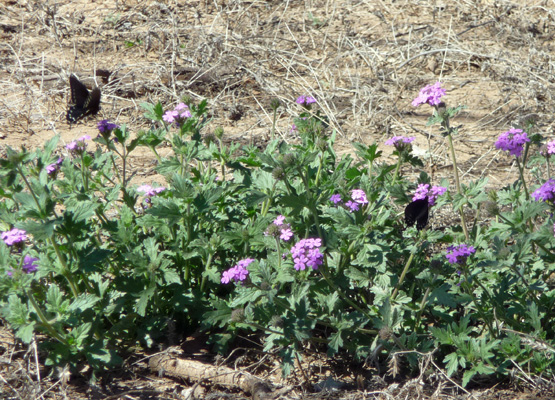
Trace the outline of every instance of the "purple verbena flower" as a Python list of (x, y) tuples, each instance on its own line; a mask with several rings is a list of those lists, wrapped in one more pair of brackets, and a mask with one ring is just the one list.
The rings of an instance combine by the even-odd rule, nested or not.
[(45, 168), (48, 174), (51, 175), (58, 171), (63, 161), (63, 160), (60, 156), (57, 161), (54, 163), (47, 165), (46, 168)]
[(11, 229), (11, 230), (3, 232), (0, 234), (0, 238), (7, 244), (5, 245), (11, 246), (15, 244), (24, 242), (27, 238), (26, 231), (15, 228)]
[(342, 198), (340, 194), (334, 194), (330, 197), (330, 201), (334, 203), (334, 205), (338, 205), (337, 204), (342, 202)]
[(227, 270), (222, 273), (221, 283), (223, 284), (227, 284), (232, 281), (233, 278), (235, 274), (235, 269), (234, 267)]
[(527, 136), (527, 133), (520, 129), (513, 128), (508, 131), (501, 134), (495, 143), (495, 147), (502, 150), (511, 152), (509, 154), (519, 157), (524, 149), (525, 142), (530, 142), (530, 140)]
[(412, 199), (414, 201), (421, 199), (428, 198), (428, 202), (429, 206), (433, 206), (438, 197), (446, 193), (447, 188), (439, 186), (434, 186), (430, 188), (430, 184), (419, 184)]
[(278, 238), (282, 240), (287, 241), (293, 236), (293, 232), (290, 224), (284, 222), (286, 218), (282, 215), (280, 215), (272, 222), (264, 233), (267, 236), (272, 236)]
[(177, 111), (178, 113), (179, 118), (182, 119), (190, 118), (192, 115), (190, 111), (188, 106), (184, 103), (179, 103), (174, 109), (174, 111)]
[(27, 274), (35, 272), (38, 268), (38, 266), (34, 263), (39, 259), (28, 255), (27, 254), (24, 258), (23, 262), (22, 269)]
[(175, 119), (177, 118), (179, 114), (178, 112), (173, 110), (169, 110), (164, 113), (163, 118), (164, 121), (170, 124), (174, 123)]
[(546, 151), (548, 155), (552, 155), (555, 154), (555, 140), (554, 140), (546, 143), (546, 145), (547, 151)]
[(294, 263), (294, 268), (297, 270), (305, 270), (308, 266), (315, 270), (323, 263), (323, 255), (320, 251), (321, 243), (321, 238), (309, 238), (307, 239), (303, 239), (296, 243), (291, 249), (291, 253)]
[(397, 144), (400, 143), (408, 144), (412, 143), (415, 139), (415, 137), (414, 137), (394, 136), (386, 141), (385, 144), (388, 145), (392, 145), (397, 147)]
[(309, 106), (311, 104), (316, 103), (316, 99), (314, 97), (307, 95), (301, 95), (296, 99), (296, 103), (301, 105), (305, 107)]
[(531, 196), (537, 201), (549, 201), (553, 202), (555, 199), (555, 179), (550, 179), (541, 186), (541, 187), (534, 191)]
[(463, 264), (466, 260), (471, 254), (475, 253), (475, 249), (473, 246), (469, 246), (465, 244), (456, 245), (450, 246), (447, 249), (446, 257), (450, 264)]
[(105, 134), (109, 133), (113, 130), (118, 128), (120, 127), (116, 124), (112, 123), (105, 119), (106, 120), (102, 120), (97, 123), (97, 127), (99, 131), (101, 134)]
[(360, 207), (359, 203), (350, 200), (346, 202), (345, 205), (350, 211), (351, 212), (359, 211)]
[(180, 103), (175, 106), (173, 110), (169, 110), (164, 113), (163, 118), (164, 121), (170, 124), (174, 124), (178, 127), (182, 125), (184, 121), (192, 116), (188, 106), (184, 103)]
[(293, 235), (291, 228), (285, 228), (281, 230), (280, 239), (286, 241), (290, 240)]
[(351, 199), (355, 202), (361, 205), (369, 204), (365, 193), (362, 189), (355, 189), (351, 191)]
[(442, 95), (445, 95), (446, 91), (445, 89), (441, 88), (441, 82), (437, 82), (432, 85), (429, 85), (421, 89), (417, 98), (412, 101), (412, 105), (416, 107), (422, 104), (428, 104), (432, 106), (436, 106), (440, 104)]
[(238, 282), (242, 282), (246, 280), (248, 276), (249, 272), (246, 267), (255, 260), (250, 258), (248, 258), (239, 261), (236, 265), (222, 273), (221, 283), (226, 284), (234, 280)]
[(90, 140), (92, 138), (88, 135), (85, 135), (80, 138), (73, 141), (66, 145), (66, 149), (70, 151), (72, 153), (78, 155), (82, 154), (85, 150), (87, 146), (86, 140)]
[(155, 187), (155, 188), (150, 185), (146, 184), (144, 184), (136, 188), (137, 192), (142, 192), (144, 196), (149, 197), (155, 196), (160, 193), (167, 189), (164, 187)]

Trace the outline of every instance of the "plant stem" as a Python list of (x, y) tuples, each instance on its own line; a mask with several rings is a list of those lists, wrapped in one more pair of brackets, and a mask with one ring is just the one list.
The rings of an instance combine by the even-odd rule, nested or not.
[(398, 293), (399, 289), (403, 282), (414, 257), (414, 253), (411, 253), (408, 260), (407, 261), (399, 279), (399, 281), (392, 294), (391, 298), (393, 301), (396, 297)]
[[(451, 157), (453, 165), (454, 174), (457, 193), (462, 196), (462, 192), (458, 173), (458, 169), (456, 161), (456, 157), (454, 149), (454, 146), (451, 133), (448, 130), (449, 134), (447, 136), (448, 138)], [(461, 220), (461, 225), (463, 229), (465, 235), (466, 241), (469, 241), (469, 235), (462, 206), (458, 210)]]
[(26, 290), (24, 290), (25, 296), (29, 299), (39, 318), (42, 324), (50, 334), (53, 337), (65, 345), (68, 345), (67, 341), (59, 335), (59, 334), (53, 327), (46, 318), (42, 310), (38, 305), (35, 300), (33, 295)]

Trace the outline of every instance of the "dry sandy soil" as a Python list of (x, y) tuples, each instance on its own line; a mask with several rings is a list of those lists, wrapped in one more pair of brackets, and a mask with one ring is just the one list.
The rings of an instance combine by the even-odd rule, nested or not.
[[(270, 100), (277, 97), (282, 102), (277, 128), (284, 140), (292, 140), (290, 129), (293, 117), (300, 111), (294, 100), (300, 94), (310, 94), (318, 99), (318, 107), (327, 115), (338, 135), (337, 152), (352, 152), (351, 142), (380, 143), (394, 135), (416, 136), (416, 150), (426, 161), (426, 169), (436, 183), (453, 175), (445, 142), (435, 129), (426, 127), (430, 107), (413, 108), (410, 103), (421, 87), (439, 80), (445, 84), (447, 105), (467, 105), (455, 122), (463, 125), (455, 141), (463, 183), (487, 175), (491, 189), (503, 186), (517, 173), (511, 159), (494, 148), (495, 138), (530, 115), (537, 119), (537, 130), (552, 139), (554, 134), (555, 4), (553, 0), (508, 1), (476, 0), (233, 0), (146, 1), (126, 0), (72, 1), (68, 0), (12, 1), (0, 0), (0, 155), (4, 146), (36, 148), (58, 133), (66, 143), (85, 134), (96, 136), (96, 121), (104, 118), (127, 126), (135, 132), (149, 127), (139, 103), (159, 101), (169, 109), (185, 95), (197, 102), (207, 98), (213, 120), (208, 130), (223, 126), (227, 140), (265, 144), (271, 130)], [(50, 379), (43, 376), (51, 371), (41, 370), (43, 379), (37, 392), (45, 398), (181, 398), (176, 387), (182, 384), (152, 375), (138, 364), (107, 383), (92, 385), (82, 378), (74, 377), (65, 386), (54, 373)], [(0, 344), (3, 354), (0, 364), (0, 391), (8, 398), (31, 398), (25, 387), (37, 387), (32, 351), (25, 357), (26, 348), (14, 345), (8, 334)], [(75, 72), (90, 88), (96, 84), (102, 89), (101, 113), (70, 128), (65, 119), (69, 94), (68, 77)], [(149, 152), (138, 149), (130, 160), (140, 182), (159, 181)], [(362, 398), (426, 398), (433, 390), (402, 393), (377, 389), (364, 392), (341, 392), (333, 397)], [(477, 392), (477, 398), (535, 398), (513, 392)], [(441, 398), (469, 398), (447, 380)], [(29, 372), (25, 379), (15, 379), (17, 367)], [(106, 397), (131, 389), (139, 391), (111, 397)], [(13, 365), (13, 357), (19, 357), (21, 362)], [(216, 396), (244, 396), (229, 393)], [(392, 150), (382, 147), (386, 155)]]

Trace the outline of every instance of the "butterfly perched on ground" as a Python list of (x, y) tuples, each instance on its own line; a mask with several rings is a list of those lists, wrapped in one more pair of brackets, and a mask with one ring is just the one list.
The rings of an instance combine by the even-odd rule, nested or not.
[(415, 200), (408, 204), (405, 209), (405, 221), (408, 226), (412, 226), (416, 223), (417, 230), (421, 230), (427, 225), (429, 213), (428, 210), (429, 205), (428, 202), (428, 198)]
[(68, 110), (67, 115), (67, 121), (71, 124), (88, 115), (93, 115), (99, 112), (101, 94), (100, 89), (96, 86), (91, 92), (87, 88), (73, 73), (70, 77), (71, 101), (71, 105)]

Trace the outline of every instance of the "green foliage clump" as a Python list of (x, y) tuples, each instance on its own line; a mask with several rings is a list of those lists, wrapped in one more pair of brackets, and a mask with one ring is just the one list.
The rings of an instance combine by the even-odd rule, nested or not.
[[(550, 158), (539, 155), (528, 159), (529, 150), (542, 139), (537, 135), (517, 158), (521, 179), (490, 195), (485, 178), (464, 184), (458, 178), (452, 136), (459, 130), (448, 123), (460, 111), (436, 103), (430, 123), (439, 124), (452, 150), (455, 181), (433, 186), (429, 175), (421, 171), (417, 182), (411, 181), (403, 171), (417, 171), (424, 163), (411, 153), (411, 140), (394, 140), (396, 166), (381, 160), (380, 145), (354, 144), (355, 153), (338, 156), (334, 150), (335, 134), (307, 96), (301, 113), (295, 120), (296, 141), (272, 140), (265, 149), (233, 143), (226, 146), (222, 129), (208, 133), (207, 103), (183, 105), (165, 113), (161, 105), (143, 104), (153, 127), (133, 139), (127, 128), (102, 121), (95, 148), (86, 136), (60, 150), (57, 136), (35, 152), (6, 148), (6, 157), (0, 160), (0, 232), (0, 313), (23, 342), (29, 343), (37, 332), (47, 336), (40, 346), (47, 350), (46, 365), (77, 364), (86, 360), (96, 371), (122, 363), (122, 351), (138, 344), (149, 348), (169, 335), (168, 326), (178, 323), (184, 331), (201, 327), (211, 332), (211, 344), (225, 352), (240, 331), (258, 332), (264, 351), (278, 350), (284, 375), (289, 373), (309, 341), (325, 350), (329, 356), (348, 351), (354, 359), (382, 362), (401, 353), (407, 372), (418, 371), (421, 355), (432, 355), (451, 376), (459, 376), (465, 386), (477, 375), (508, 376), (515, 367), (537, 375), (554, 377), (553, 340), (555, 249), (553, 233), (553, 201), (528, 194), (524, 171), (535, 164), (531, 176), (539, 183)], [(131, 185), (130, 155), (139, 145), (150, 148), (157, 161), (156, 172), (165, 178), (164, 185)], [(401, 215), (412, 191), (425, 192), (430, 206), (427, 227), (405, 227)], [(170, 145), (171, 155), (160, 156), (162, 145)], [(446, 224), (435, 221), (438, 214), (449, 215)]]

